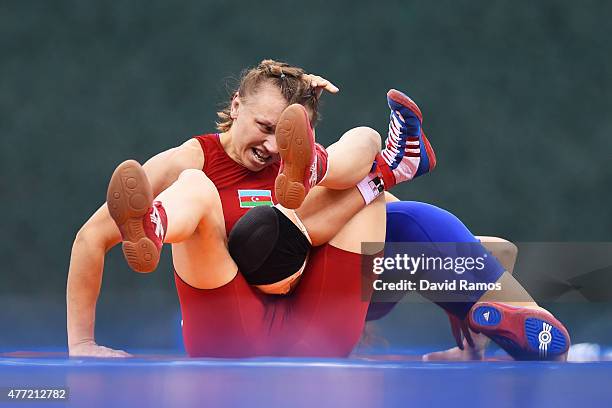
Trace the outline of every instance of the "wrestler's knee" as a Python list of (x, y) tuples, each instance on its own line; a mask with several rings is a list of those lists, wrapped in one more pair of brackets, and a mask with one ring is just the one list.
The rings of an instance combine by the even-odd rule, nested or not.
[(515, 261), (518, 255), (518, 247), (513, 243), (507, 240), (498, 237), (499, 242), (498, 246), (500, 246), (498, 250), (503, 258), (506, 259)]
[(381, 145), (381, 137), (379, 133), (375, 130), (369, 127), (365, 126), (361, 126), (349, 130), (343, 137), (351, 137), (351, 143), (356, 147), (357, 147), (364, 152), (370, 152), (374, 155), (380, 151)]
[(487, 236), (476, 237), (481, 241), (482, 245), (496, 257), (505, 268), (507, 270), (511, 273), (518, 255), (518, 247), (513, 243), (503, 238)]

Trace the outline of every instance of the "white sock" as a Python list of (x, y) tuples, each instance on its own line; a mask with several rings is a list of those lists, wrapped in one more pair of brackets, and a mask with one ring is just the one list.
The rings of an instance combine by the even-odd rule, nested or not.
[(366, 205), (367, 205), (376, 199), (380, 195), (384, 192), (384, 185), (382, 179), (376, 171), (372, 171), (362, 180), (356, 185), (364, 200)]

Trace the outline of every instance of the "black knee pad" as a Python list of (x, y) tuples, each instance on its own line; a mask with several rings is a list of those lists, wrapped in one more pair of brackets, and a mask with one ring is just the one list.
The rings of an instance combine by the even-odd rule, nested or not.
[(305, 261), (311, 246), (307, 238), (294, 223), (275, 207), (261, 206), (249, 210), (234, 226), (229, 235), (228, 244), (230, 254), (248, 283), (254, 285), (264, 285), (278, 282), (294, 274), (301, 268)]

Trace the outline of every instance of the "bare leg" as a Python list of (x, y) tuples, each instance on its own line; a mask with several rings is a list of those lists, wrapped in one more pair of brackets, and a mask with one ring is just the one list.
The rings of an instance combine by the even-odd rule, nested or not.
[[(511, 275), (513, 271), (518, 252), (517, 247), (509, 241), (496, 237), (482, 236), (484, 237), (475, 237), (480, 240), (484, 247), (495, 256), (507, 272), (502, 275), (498, 281), (504, 290), (501, 294), (497, 291), (486, 292), (480, 300), (482, 301), (489, 300), (502, 300), (506, 303), (511, 303), (516, 306), (538, 308), (538, 306), (524, 289)], [(423, 356), (423, 359), (431, 361), (438, 360), (452, 360), (457, 361), (480, 360), (484, 358), (484, 353), (489, 340), (485, 335), (477, 334), (470, 330), (471, 335), (474, 342), (474, 348), (470, 347), (465, 339), (463, 342), (464, 349), (462, 350), (458, 347), (454, 347), (444, 351), (430, 353)], [(385, 193), (385, 198), (387, 202), (394, 202), (400, 200), (391, 194)], [(508, 302), (509, 298), (518, 300), (514, 302)]]
[(164, 242), (172, 243), (173, 263), (178, 275), (187, 283), (197, 288), (208, 289), (219, 287), (231, 281), (237, 273), (237, 267), (227, 251), (227, 241), (221, 202), (217, 191), (214, 185), (201, 170), (184, 170), (176, 182), (158, 196), (156, 200), (161, 201), (168, 217), (168, 229)]
[(364, 201), (356, 187), (344, 190), (333, 190), (325, 187), (317, 186), (311, 190), (300, 208), (295, 211), (306, 228), (310, 236), (313, 245), (317, 246), (329, 242), (343, 227), (356, 214), (365, 206)]
[[(522, 286), (511, 276), (513, 272), (518, 252), (518, 248), (511, 242), (501, 238), (489, 236), (477, 236), (476, 238), (480, 240), (482, 244), (501, 264), (507, 272), (500, 277), (498, 282), (502, 284), (503, 291), (491, 291), (484, 294), (480, 301), (493, 301), (503, 299), (504, 303), (508, 303), (518, 306), (538, 308), (536, 303)], [(392, 202), (400, 201), (398, 198), (385, 191), (385, 202)], [(517, 301), (513, 302), (509, 302), (508, 299), (516, 299)]]
[(347, 189), (353, 187), (365, 177), (370, 171), (376, 155), (380, 150), (381, 142), (381, 137), (376, 131), (368, 127), (357, 127), (348, 131), (336, 142), (327, 148), (328, 156), (328, 170), (326, 176), (318, 185), (337, 190)]
[[(349, 252), (358, 253), (364, 253), (362, 249), (366, 250), (368, 255), (378, 253), (384, 249), (384, 244), (386, 232), (386, 213), (385, 204), (383, 196), (379, 197), (362, 209), (346, 223), (334, 237), (329, 242), (332, 246)], [(375, 245), (366, 249), (362, 248), (362, 242), (378, 243), (381, 245)]]
[[(361, 181), (370, 171), (374, 160), (380, 149), (381, 139), (379, 134), (373, 129), (366, 127), (357, 127), (346, 132), (338, 141), (327, 148), (328, 156), (328, 170), (326, 175), (320, 183), (310, 191), (301, 205), (295, 212), (307, 230), (313, 245), (318, 246), (330, 241), (365, 205), (364, 199), (355, 185)], [(295, 217), (291, 211), (279, 207), (295, 224)], [(339, 244), (343, 245), (345, 238), (340, 238)], [(376, 225), (385, 223), (383, 217)], [(364, 236), (363, 241), (369, 241)], [(384, 241), (384, 235), (380, 242)]]
[(518, 254), (518, 247), (511, 242), (502, 238), (490, 236), (476, 236), (476, 237), (488, 251), (492, 253), (504, 268), (507, 271), (512, 275)]
[[(437, 352), (429, 353), (423, 356), (423, 360), (428, 361), (460, 361), (483, 360), (486, 348), (490, 342), (489, 338), (482, 334), (478, 334), (470, 330), (471, 335), (474, 342), (474, 347), (470, 347), (464, 338), (463, 343), (464, 349), (462, 350), (458, 347), (454, 347), (447, 350)], [(514, 244), (501, 238), (488, 236), (478, 236), (475, 238), (479, 239), (484, 247), (495, 256), (509, 274), (512, 274), (515, 266), (518, 250)]]
[[(341, 190), (357, 185), (361, 181), (370, 173), (376, 154), (380, 151), (381, 145), (380, 135), (372, 129), (365, 127), (354, 128), (345, 133), (338, 142), (329, 147), (326, 160), (318, 154), (319, 148), (314, 145), (314, 132), (308, 123), (306, 109), (298, 104), (293, 104), (286, 108), (281, 115), (275, 133), (279, 153), (283, 164), (275, 181), (276, 198), (281, 205), (290, 209), (296, 209), (302, 204), (307, 193), (316, 181), (325, 187)], [(327, 169), (320, 168), (321, 163), (327, 160)], [(317, 168), (310, 168), (315, 162)], [(326, 170), (324, 174), (320, 174), (322, 170)], [(314, 160), (318, 157), (321, 161)]]
[[(361, 127), (349, 130), (338, 141), (328, 148), (329, 168), (326, 176), (321, 185), (313, 188), (296, 212), (307, 229), (314, 245), (320, 245), (329, 241), (341, 231), (360, 230), (359, 241), (352, 239), (346, 231), (331, 243), (335, 246), (354, 252), (361, 252), (361, 241), (371, 241), (384, 242), (385, 229), (384, 204), (381, 200), (354, 220), (350, 220), (366, 205), (360, 193), (354, 186), (368, 174), (381, 144), (380, 135), (371, 128)], [(165, 242), (173, 243), (173, 256), (175, 268), (181, 277), (193, 286), (204, 288), (218, 287), (228, 282), (235, 276), (237, 269), (227, 250), (227, 243), (220, 200), (212, 182), (200, 171), (188, 170), (183, 172), (177, 181), (156, 199), (164, 204), (168, 218), (168, 229)], [(365, 220), (376, 220), (368, 222), (369, 228), (359, 227)], [(295, 218), (291, 212), (281, 208), (294, 222)], [(202, 247), (207, 249), (203, 254)]]
[(484, 294), (479, 301), (499, 301), (516, 306), (536, 308), (541, 309), (535, 301), (516, 279), (512, 276), (518, 252), (518, 248), (513, 243), (498, 237), (483, 236), (477, 237), (486, 249), (492, 253), (502, 265), (506, 271), (498, 280), (502, 287), (502, 291), (491, 291)]
[(383, 196), (379, 197), (360, 211), (348, 222), (342, 228), (329, 242), (333, 246), (349, 252), (362, 253), (362, 242), (380, 243), (380, 245), (366, 249), (368, 255), (372, 255), (381, 251), (384, 249), (385, 237), (387, 224), (386, 218), (385, 202)]

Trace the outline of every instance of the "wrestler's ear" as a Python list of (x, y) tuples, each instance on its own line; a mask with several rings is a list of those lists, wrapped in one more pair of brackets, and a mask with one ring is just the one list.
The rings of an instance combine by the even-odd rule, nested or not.
[(238, 92), (235, 92), (232, 98), (230, 109), (230, 118), (235, 120), (237, 118), (239, 109), (241, 104), (241, 102), (240, 97)]

